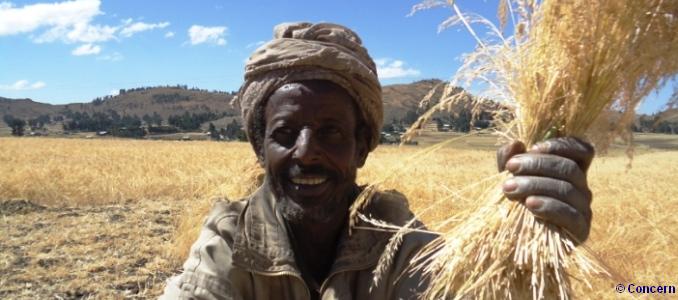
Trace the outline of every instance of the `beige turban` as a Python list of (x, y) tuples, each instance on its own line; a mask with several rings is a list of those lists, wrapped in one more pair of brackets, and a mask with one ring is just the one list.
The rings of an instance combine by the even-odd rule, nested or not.
[(288, 83), (306, 80), (328, 80), (344, 88), (354, 99), (371, 133), (369, 145), (371, 151), (376, 147), (380, 138), (379, 133), (383, 120), (382, 94), (376, 71), (375, 64), (364, 47), (358, 35), (349, 29), (340, 25), (325, 23), (314, 24), (308, 23), (284, 23), (274, 27), (274, 38), (256, 50), (247, 61), (243, 84), (235, 101), (241, 109), (247, 135), (258, 156), (262, 158), (263, 135), (265, 130), (264, 110), (268, 97), (280, 87)]

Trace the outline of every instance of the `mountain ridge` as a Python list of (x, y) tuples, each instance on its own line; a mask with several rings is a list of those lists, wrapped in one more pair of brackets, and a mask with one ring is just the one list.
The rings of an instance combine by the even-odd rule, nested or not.
[[(107, 112), (112, 110), (121, 115), (134, 115), (141, 117), (145, 114), (158, 113), (165, 120), (172, 115), (179, 115), (185, 112), (196, 113), (211, 112), (236, 117), (240, 115), (239, 110), (229, 104), (235, 95), (234, 92), (211, 91), (196, 89), (189, 89), (184, 86), (160, 86), (158, 87), (145, 87), (126, 90), (115, 96), (98, 97), (89, 102), (62, 104), (51, 104), (39, 102), (28, 98), (15, 99), (0, 97), (0, 116), (8, 115), (27, 120), (48, 114), (52, 117), (60, 116), (65, 117), (69, 111), (92, 114), (98, 112)], [(384, 106), (384, 121), (388, 122), (393, 119), (403, 119), (408, 111), (417, 111), (419, 101), (436, 85), (442, 81), (438, 79), (427, 79), (409, 83), (382, 86)]]

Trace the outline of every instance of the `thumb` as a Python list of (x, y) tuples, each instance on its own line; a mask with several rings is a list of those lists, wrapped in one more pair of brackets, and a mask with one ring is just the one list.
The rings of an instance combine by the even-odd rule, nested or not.
[(497, 161), (497, 165), (499, 172), (504, 171), (507, 161), (512, 157), (518, 154), (525, 153), (526, 149), (525, 145), (519, 141), (513, 141), (508, 144), (503, 146), (497, 150), (497, 156), (496, 154)]

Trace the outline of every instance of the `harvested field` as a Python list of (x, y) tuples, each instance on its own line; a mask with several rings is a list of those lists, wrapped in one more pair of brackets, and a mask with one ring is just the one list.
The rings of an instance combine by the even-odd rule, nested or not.
[[(166, 278), (178, 270), (188, 246), (196, 236), (191, 233), (198, 228), (213, 196), (227, 196), (232, 199), (245, 195), (255, 174), (254, 159), (248, 144), (240, 143), (144, 141), (111, 139), (101, 140), (34, 138), (0, 138), (0, 250), (0, 299), (88, 298), (154, 298), (161, 292)], [(630, 170), (625, 169), (629, 160), (619, 151), (597, 158), (589, 171), (590, 184), (594, 194), (594, 219), (591, 237), (587, 245), (631, 284), (678, 284), (678, 253), (678, 220), (674, 213), (678, 206), (678, 184), (671, 176), (678, 173), (678, 148), (666, 149), (665, 145), (677, 145), (674, 136), (649, 135), (637, 138), (639, 145)], [(423, 217), (430, 224), (454, 212), (473, 208), (478, 196), (461, 189), (472, 184), (483, 184), (482, 180), (496, 173), (492, 139), (481, 140), (491, 144), (485, 147), (477, 147), (479, 136), (466, 143), (460, 141), (405, 166), (400, 163), (423, 147), (382, 146), (372, 154), (358, 176), (361, 183), (377, 181), (393, 174), (383, 185), (383, 189), (396, 189), (408, 197), (413, 210), (420, 210), (456, 190), (458, 197), (446, 200), (439, 210)], [(610, 299), (630, 296), (614, 292), (614, 282), (597, 281), (591, 291), (578, 289), (582, 298)]]
[(165, 280), (173, 271), (164, 257), (164, 251), (169, 246), (174, 228), (173, 220), (180, 207), (171, 203), (145, 201), (122, 204), (79, 207), (45, 207), (26, 200), (4, 200), (0, 205), (3, 241), (0, 245), (0, 273), (4, 274), (0, 282), (0, 299), (37, 299), (60, 298), (64, 299), (95, 298), (107, 299), (116, 298), (148, 298), (157, 295)]

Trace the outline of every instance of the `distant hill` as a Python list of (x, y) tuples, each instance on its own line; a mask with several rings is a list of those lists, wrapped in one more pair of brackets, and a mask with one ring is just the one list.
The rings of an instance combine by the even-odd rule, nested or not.
[(658, 122), (666, 121), (670, 122), (674, 122), (678, 121), (678, 108), (669, 108), (659, 113)]
[[(46, 115), (51, 116), (52, 124), (48, 123), (49, 131), (61, 131), (62, 123), (69, 120), (69, 116), (85, 112), (91, 116), (97, 113), (105, 113), (109, 115), (113, 112), (120, 116), (135, 116), (142, 119), (144, 115), (159, 115), (166, 125), (170, 116), (179, 116), (186, 113), (193, 114), (209, 113), (219, 119), (209, 119), (201, 122), (200, 128), (205, 131), (211, 121), (217, 128), (223, 128), (235, 120), (241, 124), (240, 112), (229, 104), (234, 96), (233, 92), (208, 91), (182, 86), (164, 86), (162, 87), (148, 87), (120, 90), (120, 95), (99, 97), (87, 103), (75, 103), (60, 105), (54, 105), (37, 102), (31, 99), (12, 99), (0, 97), (0, 117), (7, 115), (28, 121)], [(443, 89), (442, 81), (438, 79), (428, 79), (406, 84), (387, 85), (383, 87), (384, 117), (384, 125), (394, 124), (394, 120), (402, 126), (412, 122), (429, 107), (438, 101)], [(653, 115), (638, 115), (633, 130), (647, 132), (655, 132), (678, 133), (678, 108), (672, 108)], [(466, 131), (471, 117), (460, 114), (436, 113), (433, 117), (452, 125), (453, 130)], [(419, 106), (421, 101), (434, 87), (438, 87), (429, 103), (423, 108)], [(469, 111), (473, 102), (467, 101), (456, 106), (455, 111)], [(0, 121), (0, 135), (8, 135), (10, 130), (4, 122)]]
[(384, 113), (384, 122), (389, 123), (394, 119), (404, 119), (408, 111), (421, 113), (419, 107), (419, 103), (429, 91), (442, 82), (440, 79), (429, 79), (415, 82), (408, 84), (400, 84), (384, 86), (383, 89)]
[(12, 99), (0, 97), (0, 117), (8, 114), (17, 118), (26, 119), (34, 118), (46, 114), (55, 115), (63, 109), (63, 105), (54, 105), (37, 102), (30, 99)]
[(193, 113), (214, 112), (234, 115), (239, 113), (230, 104), (234, 95), (227, 92), (220, 92), (170, 87), (157, 87), (147, 89), (127, 91), (109, 99), (96, 99), (92, 102), (84, 105), (89, 109), (95, 111), (104, 111), (113, 110), (122, 115), (134, 115), (141, 116), (145, 114), (153, 114), (155, 111), (165, 119), (171, 115), (178, 115), (187, 111)]
[(17, 118), (28, 119), (35, 118), (41, 115), (48, 114), (53, 117), (58, 116), (65, 116), (67, 111), (86, 113), (115, 111), (120, 115), (135, 115), (140, 117), (146, 114), (152, 115), (155, 111), (165, 119), (172, 115), (179, 115), (186, 111), (198, 113), (207, 112), (237, 114), (236, 110), (229, 105), (233, 95), (226, 92), (213, 92), (209, 91), (176, 87), (154, 87), (128, 90), (121, 90), (122, 93), (116, 96), (110, 96), (95, 99), (88, 103), (75, 103), (60, 105), (54, 105), (37, 102), (30, 99), (14, 99), (0, 98), (0, 115), (9, 114)]
[[(121, 90), (120, 95), (97, 98), (87, 103), (75, 103), (60, 105), (54, 105), (37, 102), (31, 99), (10, 99), (0, 97), (0, 116), (9, 115), (26, 120), (36, 118), (41, 115), (49, 114), (52, 118), (66, 115), (68, 111), (92, 114), (96, 112), (103, 112), (114, 111), (121, 115), (134, 115), (141, 117), (145, 114), (152, 115), (155, 111), (166, 120), (171, 115), (180, 115), (186, 112), (195, 113), (212, 112), (227, 115), (226, 120), (230, 121), (235, 116), (239, 116), (239, 112), (229, 104), (234, 96), (232, 93), (200, 90), (181, 87), (152, 87), (127, 90)], [(429, 79), (407, 84), (383, 86), (384, 120), (400, 119), (404, 118), (408, 111), (417, 111), (419, 101), (436, 85), (442, 81), (435, 79)]]

